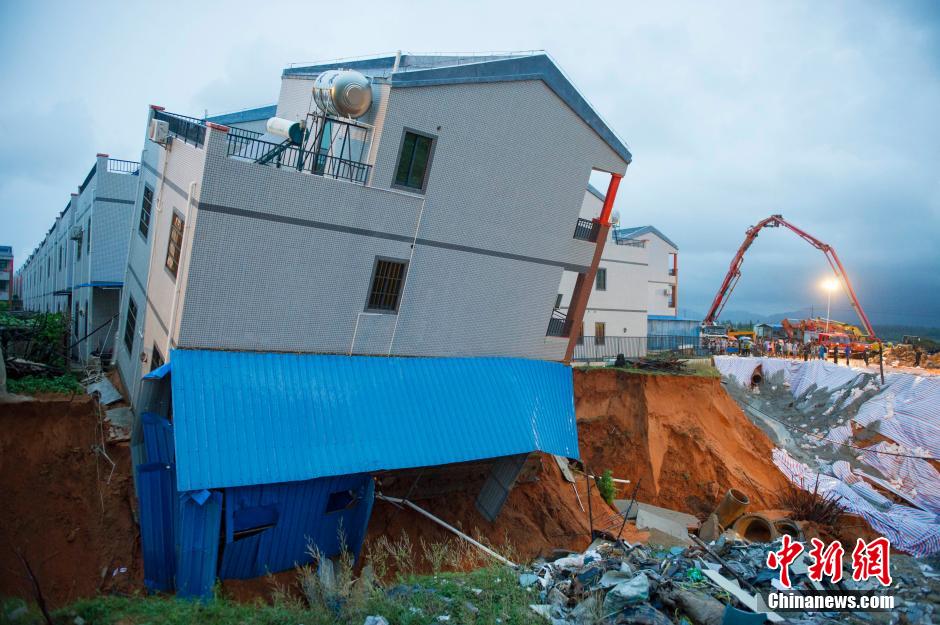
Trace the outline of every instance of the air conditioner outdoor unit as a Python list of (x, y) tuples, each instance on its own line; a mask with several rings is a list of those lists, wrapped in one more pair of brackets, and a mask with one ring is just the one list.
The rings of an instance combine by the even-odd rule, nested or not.
[(148, 138), (152, 141), (159, 144), (166, 144), (169, 136), (169, 125), (167, 121), (152, 119), (150, 125), (148, 136)]
[(79, 225), (72, 225), (69, 230), (69, 239), (74, 240), (78, 240), (82, 239), (83, 233), (83, 228)]

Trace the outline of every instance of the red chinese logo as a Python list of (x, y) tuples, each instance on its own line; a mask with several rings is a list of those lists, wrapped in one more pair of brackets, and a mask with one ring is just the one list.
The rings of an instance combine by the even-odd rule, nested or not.
[(784, 588), (791, 588), (789, 572), (789, 567), (804, 550), (804, 546), (800, 543), (793, 541), (792, 537), (785, 534), (782, 538), (782, 548), (778, 551), (772, 551), (767, 553), (766, 564), (770, 569), (780, 568), (780, 582)]
[(862, 538), (858, 538), (852, 554), (853, 580), (858, 581), (866, 581), (874, 576), (883, 586), (889, 586), (892, 580), (890, 573), (890, 543), (887, 538), (881, 537), (866, 543)]
[(834, 541), (827, 546), (817, 538), (811, 538), (812, 547), (809, 554), (813, 562), (808, 568), (808, 575), (811, 580), (821, 582), (824, 576), (829, 577), (834, 584), (843, 578), (842, 564), (845, 550), (839, 541)]
[[(863, 539), (858, 538), (852, 553), (852, 579), (856, 581), (866, 581), (875, 577), (883, 586), (889, 586), (892, 581), (890, 573), (890, 543), (887, 538), (881, 537), (866, 543)], [(838, 540), (828, 544), (817, 538), (811, 538), (812, 549), (808, 553), (812, 561), (807, 571), (810, 580), (820, 582), (827, 577), (833, 584), (843, 579), (843, 559), (846, 551)], [(787, 535), (783, 535), (781, 549), (767, 553), (766, 564), (770, 569), (779, 569), (779, 580), (782, 587), (788, 589), (792, 587), (789, 568), (804, 551), (804, 546)]]

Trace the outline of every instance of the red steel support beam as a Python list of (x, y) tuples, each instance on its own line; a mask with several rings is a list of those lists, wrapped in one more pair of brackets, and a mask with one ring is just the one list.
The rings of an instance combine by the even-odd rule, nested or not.
[(590, 266), (587, 272), (578, 275), (567, 317), (568, 336), (569, 340), (564, 359), (564, 363), (570, 363), (580, 333), (580, 329), (589, 299), (596, 277), (597, 271), (610, 230), (610, 216), (622, 176), (621, 174), (611, 174), (611, 178), (600, 217), (597, 221), (597, 235), (595, 245), (595, 252)]

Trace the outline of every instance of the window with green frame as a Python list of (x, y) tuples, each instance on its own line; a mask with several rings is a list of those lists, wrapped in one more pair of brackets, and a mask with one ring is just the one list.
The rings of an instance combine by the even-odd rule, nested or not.
[(434, 139), (430, 137), (405, 130), (394, 181), (394, 185), (411, 189), (421, 190), (425, 188), (427, 173), (430, 162)]

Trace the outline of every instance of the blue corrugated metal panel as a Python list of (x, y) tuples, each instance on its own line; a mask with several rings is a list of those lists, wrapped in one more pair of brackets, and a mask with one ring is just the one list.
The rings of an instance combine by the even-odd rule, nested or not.
[(177, 555), (178, 562), (176, 582), (178, 596), (207, 599), (211, 598), (216, 576), (221, 519), (222, 493), (212, 491), (202, 505), (194, 498), (192, 493), (181, 493), (179, 497), (179, 543)]
[(557, 363), (507, 358), (393, 358), (176, 350), (171, 353), (171, 378), (178, 485), (179, 491), (297, 481), (383, 470), (438, 465), (540, 451), (572, 458), (579, 458), (571, 368)]
[[(226, 536), (219, 577), (224, 578), (250, 578), (287, 569), (310, 562), (309, 545), (315, 545), (325, 556), (332, 557), (340, 553), (340, 531), (342, 531), (348, 550), (358, 557), (372, 505), (374, 485), (370, 475), (357, 475), (313, 480), (302, 482), (225, 489)], [(355, 493), (356, 503), (345, 509), (327, 513), (327, 504), (332, 493), (344, 493), (348, 491)], [(273, 526), (244, 538), (234, 538), (233, 534), (263, 524), (270, 524), (273, 519)], [(252, 523), (239, 523), (239, 517), (259, 510), (264, 512)]]
[(175, 515), (174, 510), (176, 502), (173, 471), (171, 466), (164, 463), (150, 463), (137, 466), (135, 471), (137, 483), (139, 506), (141, 541), (144, 562), (145, 586), (151, 591), (172, 591), (175, 572)]
[(172, 426), (168, 420), (152, 413), (146, 412), (141, 417), (144, 439), (144, 446), (146, 455), (145, 462), (158, 462), (166, 464), (171, 464), (175, 462), (175, 458)]
[(647, 329), (647, 333), (650, 338), (662, 336), (686, 336), (691, 337), (699, 335), (701, 330), (700, 322), (692, 320), (687, 320), (672, 318), (648, 318)]

